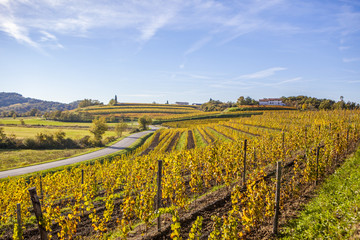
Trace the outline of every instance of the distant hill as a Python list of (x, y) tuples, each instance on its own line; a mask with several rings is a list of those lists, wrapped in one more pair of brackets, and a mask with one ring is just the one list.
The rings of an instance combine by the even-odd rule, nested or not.
[(61, 103), (60, 102), (46, 101), (32, 98), (28, 98), (24, 97), (20, 94), (16, 93), (0, 92), (0, 112), (5, 112), (14, 111), (18, 113), (24, 113), (29, 111), (35, 108), (43, 112), (47, 111), (64, 110), (71, 110), (77, 108), (79, 101), (76, 101), (69, 104)]

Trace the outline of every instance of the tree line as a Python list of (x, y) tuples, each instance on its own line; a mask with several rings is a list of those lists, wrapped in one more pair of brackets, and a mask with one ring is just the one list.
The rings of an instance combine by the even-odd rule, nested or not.
[(360, 105), (357, 103), (349, 101), (345, 102), (343, 96), (341, 96), (339, 101), (336, 102), (336, 101), (328, 99), (319, 99), (314, 97), (302, 96), (292, 96), (288, 97), (283, 97), (281, 98), (282, 102), (289, 106), (291, 106), (295, 107), (300, 110), (321, 110), (342, 109), (347, 109), (351, 110), (360, 108)]
[[(130, 130), (130, 132), (135, 132), (148, 129), (148, 125), (152, 123), (152, 118), (145, 116), (138, 119), (139, 127), (137, 128), (130, 127), (127, 123), (120, 121), (115, 125), (114, 130), (116, 137), (112, 136), (108, 137), (103, 140), (103, 136), (109, 129), (106, 118), (100, 118), (98, 117), (93, 120), (89, 130), (93, 137), (86, 135), (80, 139), (73, 139), (66, 137), (66, 133), (64, 131), (60, 130), (54, 133), (45, 133), (41, 132), (36, 134), (33, 138), (18, 139), (14, 134), (8, 135), (4, 133), (4, 128), (0, 127), (0, 149), (50, 149), (85, 148), (102, 146), (105, 144), (112, 142), (121, 137), (126, 130)], [(21, 120), (22, 124), (25, 121)]]
[[(357, 103), (349, 101), (345, 102), (343, 96), (341, 96), (339, 101), (335, 101), (330, 99), (319, 99), (314, 97), (302, 96), (291, 96), (289, 97), (282, 97), (280, 98), (286, 106), (295, 107), (300, 110), (320, 110), (343, 109), (359, 109), (360, 105)], [(201, 105), (201, 109), (204, 111), (224, 111), (225, 109), (249, 105), (259, 105), (259, 102), (252, 98), (248, 96), (249, 97), (240, 96), (237, 100), (237, 102), (232, 102), (230, 101), (226, 102), (222, 102), (219, 100), (215, 100), (211, 99), (207, 102)]]

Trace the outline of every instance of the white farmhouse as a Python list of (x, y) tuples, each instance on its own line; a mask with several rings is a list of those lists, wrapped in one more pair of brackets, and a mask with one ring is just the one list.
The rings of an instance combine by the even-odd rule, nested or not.
[(285, 106), (285, 105), (280, 98), (265, 98), (263, 99), (259, 99), (259, 105), (272, 105)]
[(175, 104), (180, 105), (189, 105), (189, 102), (175, 102)]

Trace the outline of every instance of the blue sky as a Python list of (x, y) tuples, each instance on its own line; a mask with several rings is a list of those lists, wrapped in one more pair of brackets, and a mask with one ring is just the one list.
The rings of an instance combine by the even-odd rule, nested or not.
[(0, 91), (20, 93), (27, 97), (64, 102), (69, 102), (86, 98), (97, 99), (106, 103), (116, 94), (121, 102), (155, 102), (160, 103), (180, 101), (203, 103), (211, 98), (223, 101), (235, 101), (240, 95), (255, 98), (303, 95), (338, 100), (343, 95), (345, 101), (360, 101), (360, 0), (333, 1), (329, 0), (260, 0), (249, 1), (177, 0), (135, 0), (131, 1), (85, 0), (0, 0)]

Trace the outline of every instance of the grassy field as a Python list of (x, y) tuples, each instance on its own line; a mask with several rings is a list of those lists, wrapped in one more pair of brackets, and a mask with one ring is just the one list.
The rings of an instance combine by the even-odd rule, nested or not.
[[(79, 139), (85, 136), (86, 135), (92, 136), (88, 129), (83, 129), (59, 128), (55, 129), (51, 128), (34, 128), (28, 127), (8, 126), (4, 126), (3, 128), (6, 135), (14, 134), (17, 138), (22, 139), (24, 138), (35, 137), (37, 133), (43, 132), (50, 133), (54, 133), (60, 130), (61, 130), (66, 133), (66, 137), (69, 137), (73, 139)], [(115, 132), (113, 131), (106, 131), (105, 135), (104, 133), (104, 138), (111, 136), (115, 136)]]
[(324, 184), (318, 193), (318, 196), (308, 204), (298, 218), (291, 222), (283, 230), (282, 235), (282, 239), (360, 239), (360, 151), (360, 147), (353, 157), (349, 158), (340, 169), (337, 170)]
[(100, 148), (89, 148), (85, 149), (76, 149), (54, 150), (0, 150), (0, 171), (2, 171), (14, 168), (21, 167), (53, 160), (61, 159), (99, 149)]
[[(38, 126), (55, 126), (74, 127), (90, 127), (92, 123), (88, 122), (65, 122), (49, 120), (38, 118), (31, 117), (19, 118), (21, 117), (15, 119), (11, 118), (0, 118), (0, 125), (21, 125), (21, 119), (23, 119), (25, 124), (25, 125)], [(109, 127), (113, 127), (117, 124), (115, 123), (107, 123)], [(133, 123), (129, 123), (129, 125), (135, 124)]]
[[(23, 118), (26, 125), (21, 125), (20, 119), (6, 118), (0, 118), (0, 124), (7, 136), (14, 134), (18, 139), (33, 138), (39, 133), (54, 133), (60, 130), (64, 132), (68, 138), (79, 139), (87, 135), (93, 136), (89, 130), (91, 123), (65, 122), (43, 120), (45, 119), (30, 117), (32, 118)], [(0, 149), (0, 171), (20, 167), (66, 158), (71, 157), (88, 152), (94, 151), (100, 148), (87, 148), (85, 149), (66, 149), (58, 150), (60, 149), (46, 150), (22, 150), (18, 149), (16, 150)], [(113, 130), (108, 130), (102, 137), (104, 138), (116, 135)], [(109, 126), (115, 126), (116, 123), (110, 123)], [(130, 132), (124, 132), (123, 135), (128, 135)]]

